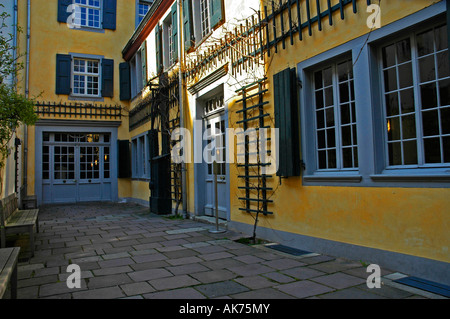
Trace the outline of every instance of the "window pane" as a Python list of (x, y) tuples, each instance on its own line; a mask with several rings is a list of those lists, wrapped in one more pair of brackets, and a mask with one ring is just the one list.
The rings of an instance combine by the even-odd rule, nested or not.
[(403, 65), (399, 66), (398, 70), (399, 78), (399, 84), (400, 88), (404, 88), (409, 87), (413, 85), (412, 65), (411, 63), (408, 63)]
[(445, 25), (442, 26), (435, 29), (436, 49), (438, 51), (445, 50), (443, 49), (448, 49), (447, 27), (447, 26)]
[(432, 111), (427, 111), (422, 113), (423, 128), (423, 132), (424, 136), (430, 136), (439, 135), (439, 121), (438, 110), (430, 110)]
[(384, 75), (385, 91), (388, 92), (392, 91), (397, 89), (397, 77), (396, 70), (397, 69), (394, 68), (384, 71)]
[(441, 78), (447, 77), (450, 76), (449, 57), (449, 53), (450, 52), (446, 51), (437, 54), (438, 72), (438, 77)]
[(343, 167), (346, 168), (352, 168), (353, 166), (353, 155), (352, 148), (343, 148), (342, 152), (343, 154)]
[(416, 130), (415, 115), (410, 115), (406, 116), (402, 116), (402, 127), (403, 139), (408, 139), (415, 138), (416, 136)]
[(319, 91), (315, 93), (316, 108), (319, 109), (323, 108), (324, 107), (323, 92), (322, 90)]
[(446, 106), (450, 105), (450, 79), (448, 79), (439, 82), (439, 88), (440, 102), (440, 106)]
[(330, 147), (335, 147), (336, 145), (336, 140), (335, 129), (328, 129), (327, 132), (327, 146)]
[(448, 107), (446, 108), (442, 108), (440, 114), (441, 112), (441, 120), (442, 134), (450, 134), (450, 108)]
[(348, 124), (351, 122), (350, 109), (350, 105), (348, 104), (345, 104), (341, 105), (341, 124)]
[(322, 110), (316, 112), (317, 122), (317, 129), (320, 129), (325, 127), (325, 119), (324, 121), (325, 112)]
[(404, 90), (400, 92), (401, 102), (401, 110), (402, 114), (410, 113), (415, 111), (414, 93), (414, 89), (407, 89), (409, 90)]
[(426, 163), (439, 163), (441, 162), (440, 143), (440, 139), (438, 138), (425, 138), (424, 141), (425, 162)]
[(436, 84), (434, 83), (429, 83), (431, 84), (426, 84), (421, 86), (421, 93), (422, 109), (434, 108), (437, 107), (437, 99)]
[(413, 165), (418, 163), (417, 150), (417, 143), (415, 139), (414, 141), (410, 141), (404, 142), (403, 146), (404, 156), (404, 165)]
[(344, 103), (349, 101), (350, 98), (349, 93), (349, 87), (348, 83), (344, 83), (339, 85), (339, 91), (340, 103)]
[(351, 126), (346, 126), (341, 128), (343, 129), (341, 130), (342, 134), (342, 145), (344, 146), (348, 146), (352, 145), (352, 131)]
[(436, 69), (435, 66), (434, 55), (432, 55), (419, 59), (419, 64), (420, 82), (422, 83), (434, 80), (435, 78)]
[(443, 137), (443, 143), (444, 161), (446, 163), (450, 163), (450, 136), (445, 136), (447, 137)]
[(320, 151), (318, 152), (319, 164), (319, 169), (326, 169), (327, 167), (327, 152), (325, 151)]
[(327, 154), (328, 156), (328, 168), (332, 169), (337, 167), (336, 156), (336, 150), (329, 150)]
[(403, 63), (411, 60), (411, 52), (410, 39), (406, 39), (397, 43), (397, 63)]
[(396, 143), (390, 143), (388, 144), (389, 160), (389, 164), (392, 165), (402, 165), (401, 145), (402, 144), (398, 142)]
[(318, 147), (319, 149), (323, 149), (326, 148), (326, 142), (325, 131), (323, 130), (317, 132), (318, 142)]
[(386, 112), (387, 116), (399, 115), (399, 110), (398, 93), (396, 92), (389, 94), (386, 95)]
[(431, 53), (434, 51), (434, 47), (433, 38), (434, 38), (433, 34), (433, 30), (430, 30), (425, 32), (418, 35), (417, 38), (418, 53), (420, 57), (421, 56), (426, 55)]
[(333, 88), (331, 87), (326, 89), (325, 88), (324, 94), (325, 92), (325, 106), (329, 106), (334, 105), (333, 90)]
[(396, 61), (395, 54), (396, 50), (395, 49), (395, 45), (393, 44), (389, 46), (383, 48), (383, 67), (386, 68), (395, 65)]
[(335, 125), (334, 112), (334, 107), (331, 107), (326, 109), (326, 126), (329, 127), (333, 127)]
[(390, 141), (400, 140), (401, 135), (400, 134), (400, 122), (398, 117), (393, 117), (395, 118), (392, 118), (387, 121), (388, 139)]
[(314, 73), (315, 84), (315, 88), (316, 90), (322, 88), (323, 86), (322, 73), (321, 71)]

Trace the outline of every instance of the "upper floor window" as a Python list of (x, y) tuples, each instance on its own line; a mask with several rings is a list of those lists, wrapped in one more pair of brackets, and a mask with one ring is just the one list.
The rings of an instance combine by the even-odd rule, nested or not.
[(153, 1), (149, 2), (139, 1), (137, 11), (138, 9), (138, 22), (137, 24), (139, 25), (147, 13)]
[(100, 61), (98, 60), (85, 59), (73, 58), (73, 86), (72, 84), (73, 91), (73, 95), (79, 95), (95, 97), (100, 97)]
[(101, 13), (102, 9), (100, 0), (74, 0), (74, 4), (78, 5), (78, 9), (76, 10), (75, 23), (81, 27), (85, 27), (100, 28), (101, 26), (101, 18), (102, 14)]
[(209, 4), (209, 0), (200, 0), (200, 4), (201, 22), (201, 33), (202, 37), (205, 37), (210, 31), (210, 23), (209, 10), (210, 12)]
[(450, 163), (450, 79), (449, 56), (447, 40), (447, 25), (437, 26), (384, 45), (380, 48), (382, 81), (382, 90), (384, 106), (386, 152), (387, 154), (387, 166), (393, 167), (404, 166), (435, 166)]
[(207, 36), (225, 20), (225, 13), (223, 0), (202, 0), (198, 1), (186, 0), (182, 0), (183, 10), (183, 25), (185, 49), (188, 50), (202, 42)]

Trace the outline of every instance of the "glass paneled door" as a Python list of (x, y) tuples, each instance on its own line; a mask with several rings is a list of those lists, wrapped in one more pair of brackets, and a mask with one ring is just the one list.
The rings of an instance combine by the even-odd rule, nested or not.
[(110, 168), (110, 134), (82, 133), (43, 133), (43, 156), (42, 160), (43, 200), (44, 203), (69, 203), (89, 201), (103, 201), (112, 199)]
[(227, 182), (226, 178), (227, 172), (226, 155), (226, 137), (225, 116), (223, 115), (210, 118), (204, 119), (205, 127), (204, 137), (207, 144), (205, 147), (204, 158), (206, 174), (205, 173), (206, 193), (206, 200), (204, 210), (205, 215), (210, 216), (215, 216), (215, 202), (216, 198), (214, 180), (214, 170), (213, 165), (214, 159), (218, 164), (218, 174), (217, 179), (218, 183), (217, 188), (217, 197), (219, 214), (219, 218), (223, 219), (227, 219)]

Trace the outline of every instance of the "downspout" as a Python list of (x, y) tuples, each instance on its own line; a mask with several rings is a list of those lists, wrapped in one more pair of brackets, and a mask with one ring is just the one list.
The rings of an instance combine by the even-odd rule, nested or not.
[[(179, 97), (180, 119), (180, 128), (185, 128), (184, 103), (184, 82), (183, 75), (185, 55), (183, 36), (183, 19), (182, 4), (182, 0), (177, 0), (178, 4), (178, 21), (179, 49), (179, 82), (180, 80), (179, 89)], [(183, 159), (182, 164), (181, 172), (182, 176), (182, 194), (183, 214), (185, 218), (188, 218), (187, 203), (187, 192), (186, 169), (186, 163)], [(186, 152), (183, 153), (186, 154)]]
[[(26, 42), (27, 40), (26, 49), (26, 71), (25, 90), (25, 94), (26, 98), (29, 98), (29, 77), (30, 55), (30, 38), (31, 24), (30, 26), (31, 18), (31, 0), (28, 0), (27, 5), (27, 29)], [(28, 169), (27, 165), (28, 161), (28, 127), (26, 124), (24, 127), (24, 177), (23, 182), (24, 180), (24, 186), (27, 187), (27, 175)]]
[[(17, 39), (18, 31), (17, 33), (18, 15), (18, 0), (15, 0), (14, 3), (14, 14), (13, 33), (13, 48), (14, 46), (13, 55), (14, 61), (16, 60), (17, 56)], [(14, 85), (16, 85), (17, 78), (15, 73), (14, 72), (13, 81)]]

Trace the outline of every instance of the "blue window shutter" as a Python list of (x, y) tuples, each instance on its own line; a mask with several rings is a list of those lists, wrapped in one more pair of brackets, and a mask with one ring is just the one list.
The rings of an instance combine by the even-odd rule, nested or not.
[(173, 60), (177, 60), (178, 56), (178, 17), (177, 2), (175, 2), (171, 9), (172, 21), (172, 36), (174, 48), (174, 56), (177, 57)]
[(108, 59), (102, 59), (102, 96), (105, 97), (113, 97), (114, 93), (114, 60)]
[(131, 91), (130, 66), (128, 62), (122, 62), (124, 63), (120, 63), (119, 67), (120, 87), (120, 100), (122, 101), (131, 99)]
[(191, 49), (194, 45), (195, 41), (193, 30), (192, 9), (192, 4), (191, 0), (183, 0), (182, 4), (183, 6), (183, 29), (184, 41), (185, 51), (187, 51)]
[(224, 20), (223, 5), (223, 0), (209, 0), (210, 2), (210, 21), (211, 29), (213, 29), (220, 23)]
[(279, 168), (276, 176), (288, 177), (293, 176), (300, 176), (300, 163), (299, 152), (300, 148), (299, 141), (299, 131), (297, 85), (295, 69), (288, 68), (274, 75), (274, 98), (275, 120), (275, 127), (279, 129), (279, 154), (278, 156)]
[(58, 22), (67, 23), (67, 21), (71, 14), (67, 12), (68, 6), (72, 4), (72, 0), (58, 0), (58, 15), (57, 20)]
[(57, 54), (56, 59), (56, 85), (55, 94), (71, 95), (71, 56), (69, 55)]
[(116, 18), (117, 4), (117, 0), (104, 0), (103, 9), (103, 28), (105, 29), (116, 30)]

